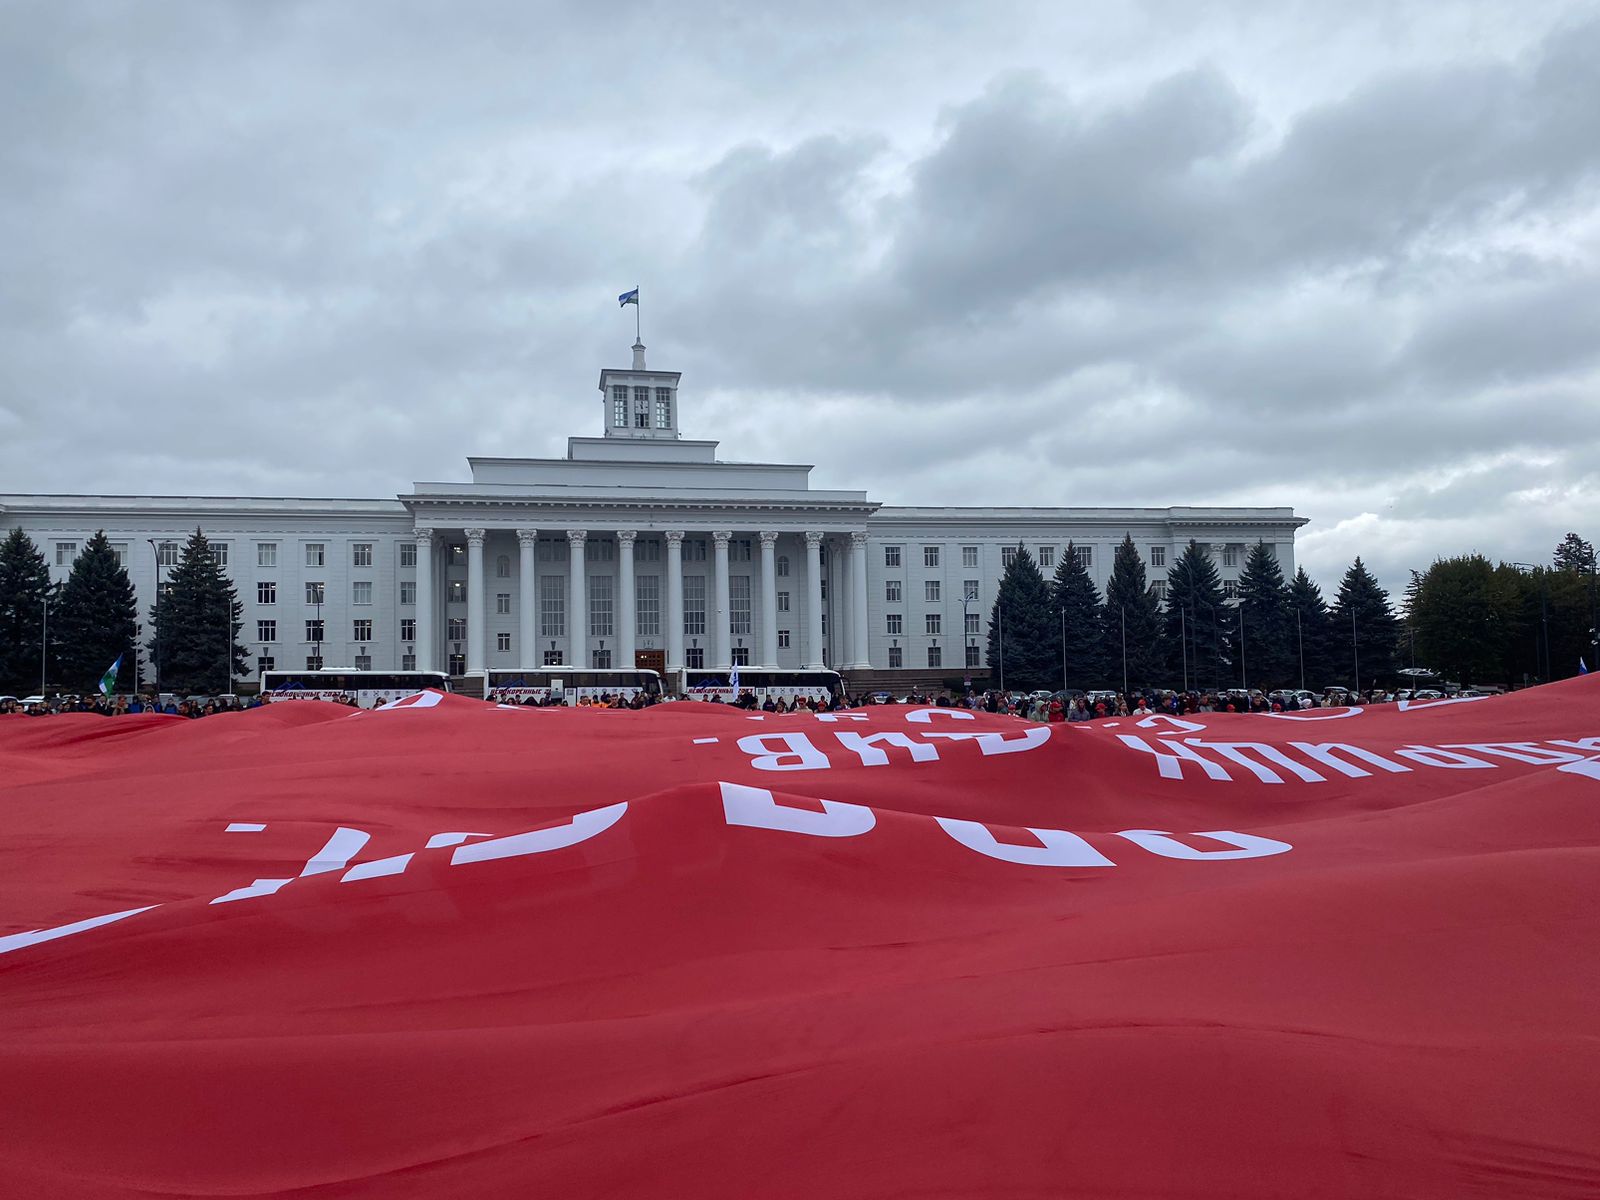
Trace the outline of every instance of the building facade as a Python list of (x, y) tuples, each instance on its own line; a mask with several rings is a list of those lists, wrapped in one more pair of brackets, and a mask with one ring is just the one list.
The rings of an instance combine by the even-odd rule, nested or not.
[(1292, 574), (1295, 530), (1305, 522), (1289, 508), (947, 508), (882, 506), (862, 492), (812, 489), (809, 465), (720, 461), (716, 443), (679, 435), (679, 373), (647, 370), (643, 345), (634, 345), (632, 366), (600, 373), (605, 435), (570, 438), (564, 459), (469, 458), (469, 482), (420, 482), (391, 501), (150, 496), (0, 495), (0, 528), (21, 527), (43, 549), (56, 579), (64, 579), (84, 541), (103, 528), (131, 573), (144, 621), (158, 582), (196, 526), (203, 529), (244, 602), (243, 642), (260, 670), (317, 666), (471, 672), (555, 663), (666, 668), (835, 667), (859, 685), (956, 677), (982, 669), (988, 616), (1004, 566), (1021, 543), (1050, 575), (1070, 541), (1103, 592), (1116, 545), (1131, 534), (1157, 587), (1190, 538), (1210, 548), (1230, 593), (1251, 544), (1263, 540)]

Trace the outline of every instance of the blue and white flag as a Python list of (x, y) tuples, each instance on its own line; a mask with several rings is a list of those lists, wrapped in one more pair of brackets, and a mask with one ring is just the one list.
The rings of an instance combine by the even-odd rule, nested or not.
[(1578, 671), (1579, 675), (1585, 675), (1589, 673), (1589, 669), (1586, 664), (1584, 658), (1580, 655), (1579, 667)]
[(735, 662), (732, 666), (729, 678), (729, 685), (737, 697), (740, 687), (739, 665)]
[(639, 289), (637, 288), (619, 295), (619, 307), (631, 304), (638, 305), (639, 301)]
[(100, 691), (103, 696), (109, 696), (115, 687), (124, 656), (119, 654), (117, 659), (101, 678), (98, 685)]

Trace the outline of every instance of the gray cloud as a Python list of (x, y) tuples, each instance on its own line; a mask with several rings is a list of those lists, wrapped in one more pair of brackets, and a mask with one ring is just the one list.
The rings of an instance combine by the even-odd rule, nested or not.
[(1600, 284), (1600, 18), (1579, 2), (1316, 6), (1134, 5), (1110, 14), (1018, 2), (951, 3), (893, 16), (843, 4), (771, 14), (724, 5), (482, 3), (445, 11), (429, 4), (8, 4), (0, 20), (0, 490), (134, 490), (385, 495), (421, 479), (459, 477), (467, 453), (559, 453), (565, 436), (598, 427), (597, 366), (620, 360), (633, 331), (610, 297), (640, 283), (652, 364), (684, 370), (688, 432), (724, 438), (724, 456), (815, 461), (818, 485), (862, 487), (896, 503), (1291, 503), (1311, 518), (1301, 555), (1327, 582), (1358, 551), (1395, 587), (1408, 567), (1464, 549), (1533, 560), (1600, 510), (1600, 374), (1592, 334)]

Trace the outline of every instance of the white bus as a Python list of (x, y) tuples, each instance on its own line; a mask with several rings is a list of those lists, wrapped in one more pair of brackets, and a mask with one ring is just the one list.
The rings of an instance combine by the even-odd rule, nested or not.
[(842, 698), (845, 692), (840, 673), (832, 670), (807, 670), (773, 669), (741, 666), (738, 670), (738, 688), (733, 688), (728, 671), (689, 669), (680, 672), (676, 681), (678, 695), (683, 699), (708, 701), (715, 698), (730, 704), (746, 691), (753, 693), (759, 704), (769, 698), (791, 702), (797, 698), (822, 700)]
[(622, 669), (581, 668), (570, 666), (546, 666), (526, 669), (490, 669), (484, 672), (486, 699), (502, 703), (544, 702), (556, 694), (566, 705), (575, 705), (582, 699), (592, 700), (620, 695), (628, 701), (640, 693), (651, 703), (662, 698), (661, 674), (651, 669)]
[(430, 671), (367, 671), (334, 668), (321, 670), (275, 670), (262, 673), (261, 692), (263, 699), (272, 702), (287, 700), (320, 700), (342, 702), (353, 700), (362, 708), (372, 708), (375, 703), (389, 701), (429, 689), (450, 691), (449, 678), (445, 673)]

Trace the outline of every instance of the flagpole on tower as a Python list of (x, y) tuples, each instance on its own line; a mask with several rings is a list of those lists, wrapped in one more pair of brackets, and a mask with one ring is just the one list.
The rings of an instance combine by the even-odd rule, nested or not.
[(635, 296), (634, 304), (636, 316), (636, 343), (642, 343), (641, 306), (638, 298), (638, 285), (634, 288)]

